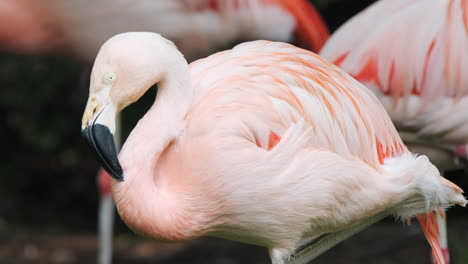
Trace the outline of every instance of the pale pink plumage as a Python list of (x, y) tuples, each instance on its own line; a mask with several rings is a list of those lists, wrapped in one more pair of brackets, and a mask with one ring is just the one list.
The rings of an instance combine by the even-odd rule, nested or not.
[[(406, 144), (416, 151), (428, 155), (441, 170), (453, 169), (461, 165), (455, 162), (456, 156), (461, 154), (456, 144), (468, 144), (468, 75), (464, 73), (468, 70), (468, 0), (381, 0), (354, 17), (334, 33), (321, 52), (323, 57), (335, 63), (375, 92), (399, 130)], [(440, 230), (445, 230), (445, 223), (441, 222)], [(445, 257), (448, 263), (448, 252)], [(447, 243), (444, 237), (443, 244)]]
[[(273, 263), (283, 263), (296, 248), (313, 238), (325, 233), (339, 231), (382, 211), (393, 209), (395, 214), (404, 218), (454, 204), (466, 204), (459, 188), (442, 178), (425, 156), (415, 157), (404, 146), (385, 111), (372, 93), (344, 72), (312, 53), (287, 44), (262, 41), (246, 43), (191, 64), (189, 68), (182, 56), (170, 42), (154, 34), (144, 33), (120, 34), (105, 43), (97, 57), (93, 70), (89, 101), (83, 120), (83, 126), (88, 126), (88, 120), (113, 127), (109, 115), (115, 114), (113, 107), (102, 108), (98, 117), (93, 117), (96, 103), (111, 97), (110, 105), (118, 105), (119, 110), (134, 101), (157, 81), (159, 89), (156, 103), (140, 121), (127, 139), (119, 156), (126, 181), (113, 183), (112, 190), (121, 218), (135, 231), (152, 237), (173, 240), (187, 239), (202, 235), (211, 235), (268, 247)], [(117, 73), (118, 81), (109, 89), (99, 81), (109, 71)]]

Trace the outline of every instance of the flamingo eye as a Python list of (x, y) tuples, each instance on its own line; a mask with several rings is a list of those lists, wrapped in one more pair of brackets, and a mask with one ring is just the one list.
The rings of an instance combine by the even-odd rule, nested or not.
[(107, 84), (112, 84), (117, 79), (117, 75), (114, 73), (113, 72), (105, 74), (104, 78), (104, 82)]

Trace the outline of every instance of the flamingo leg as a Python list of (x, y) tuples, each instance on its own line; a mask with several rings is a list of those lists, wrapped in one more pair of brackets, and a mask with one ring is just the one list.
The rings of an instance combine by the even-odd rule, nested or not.
[(112, 195), (108, 195), (101, 198), (99, 207), (98, 226), (99, 247), (97, 263), (102, 264), (108, 264), (112, 263), (112, 249), (114, 213), (114, 204), (113, 200)]
[(435, 210), (435, 213), (439, 230), (439, 241), (443, 254), (446, 264), (450, 264), (450, 258), (448, 246), (447, 225), (446, 221), (447, 221), (445, 210), (440, 209), (442, 210), (440, 212)]
[(307, 243), (295, 250), (295, 252), (285, 261), (281, 264), (307, 264), (312, 260), (316, 258), (341, 242), (349, 238), (355, 234), (363, 230), (385, 218), (388, 216), (392, 215), (392, 210), (386, 210), (367, 219), (367, 220), (360, 222), (349, 228), (338, 232), (329, 234), (314, 243)]
[[(113, 238), (113, 232), (115, 208), (113, 198), (111, 193), (101, 196), (99, 208), (98, 221), (98, 247), (97, 264), (112, 264)], [(114, 138), (117, 150), (119, 152), (121, 145), (121, 117), (119, 113), (116, 117), (116, 128)], [(107, 177), (111, 177), (108, 174)]]
[[(445, 261), (446, 264), (450, 264), (450, 257), (448, 245), (447, 225), (447, 221), (446, 214), (444, 209), (440, 209), (439, 211), (435, 211), (435, 214), (438, 227), (439, 231), (439, 242)], [(441, 175), (445, 175), (445, 173), (442, 169), (438, 170), (440, 171)], [(433, 258), (432, 262), (435, 263), (435, 261)]]

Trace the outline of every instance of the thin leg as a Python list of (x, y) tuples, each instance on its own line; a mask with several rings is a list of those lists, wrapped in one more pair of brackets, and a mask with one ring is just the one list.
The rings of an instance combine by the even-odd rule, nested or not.
[[(441, 209), (439, 213), (439, 211), (435, 211), (436, 218), (439, 231), (439, 244), (441, 248), (445, 262), (447, 264), (451, 263), (450, 262), (450, 257), (448, 245), (447, 225), (446, 221), (447, 221), (445, 210)], [(440, 171), (441, 175), (444, 175), (444, 171), (441, 169)], [(432, 263), (435, 263), (434, 259), (433, 259)]]
[(446, 220), (447, 220), (445, 212), (441, 210), (441, 211), (440, 215), (438, 211), (436, 211), (436, 217), (439, 230), (439, 242), (444, 256), (445, 262), (447, 264), (451, 263), (450, 262), (450, 258), (448, 246), (447, 231), (446, 225), (447, 227)]
[(283, 264), (306, 264), (346, 239), (376, 223), (390, 215), (391, 210), (387, 210), (365, 220), (347, 229), (334, 233), (328, 235), (315, 243), (305, 247), (301, 247), (294, 252)]
[[(98, 218), (98, 249), (97, 264), (111, 264), (112, 262), (113, 235), (114, 213), (115, 207), (111, 193), (108, 194), (101, 197)], [(118, 152), (121, 146), (121, 116), (119, 113), (116, 117), (116, 129), (114, 137), (115, 143)], [(105, 176), (110, 177), (109, 174)], [(110, 189), (110, 186), (107, 187)]]
[(100, 200), (98, 229), (99, 235), (99, 243), (98, 264), (112, 264), (112, 256), (113, 234), (114, 210), (114, 203), (111, 195), (109, 194)]

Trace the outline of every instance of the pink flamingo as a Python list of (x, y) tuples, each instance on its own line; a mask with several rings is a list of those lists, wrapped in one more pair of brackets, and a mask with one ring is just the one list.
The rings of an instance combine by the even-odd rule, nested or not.
[[(394, 215), (406, 219), (418, 214), (425, 230), (431, 231), (435, 224), (432, 211), (455, 204), (466, 205), (460, 188), (442, 177), (426, 156), (414, 156), (403, 144), (384, 109), (372, 93), (343, 71), (313, 53), (284, 43), (260, 41), (246, 43), (197, 61), (189, 65), (173, 43), (157, 34), (140, 32), (120, 34), (110, 39), (101, 47), (92, 70), (90, 92), (82, 123), (82, 133), (97, 154), (103, 166), (113, 178), (112, 191), (120, 215), (127, 225), (136, 232), (156, 239), (181, 240), (207, 235), (268, 247), (272, 263), (304, 263), (345, 238), (387, 215)], [(112, 138), (117, 113), (140, 98), (156, 82), (158, 86), (157, 100), (131, 133), (118, 156)], [(433, 246), (438, 260), (443, 261), (435, 233), (426, 232), (426, 236)], [(317, 244), (310, 245), (310, 241), (328, 233), (332, 233)]]
[[(60, 53), (73, 56), (86, 63), (92, 62), (101, 44), (110, 37), (118, 33), (137, 30), (144, 30), (157, 32), (174, 41), (185, 56), (190, 61), (206, 56), (222, 48), (242, 40), (263, 39), (282, 41), (295, 41), (303, 47), (317, 52), (329, 36), (327, 28), (313, 5), (304, 0), (168, 0), (164, 1), (142, 0), (134, 3), (124, 0), (102, 0), (91, 3), (79, 0), (45, 0), (41, 1), (29, 0), (0, 0), (0, 45), (5, 50), (21, 53)], [(100, 252), (98, 256), (98, 264), (111, 263), (112, 244), (113, 208), (112, 197), (106, 192), (100, 192), (99, 228)], [(106, 174), (104, 170), (100, 170), (97, 176), (102, 185), (109, 184), (110, 180), (105, 180)], [(103, 186), (98, 190), (106, 190), (111, 188)], [(118, 124), (117, 132), (121, 130)]]
[[(405, 142), (412, 150), (427, 155), (438, 167), (442, 171), (453, 169), (461, 166), (457, 159), (457, 153), (464, 154), (456, 144), (468, 144), (468, 77), (465, 73), (468, 69), (468, 0), (429, 1), (417, 0), (381, 0), (354, 17), (333, 34), (321, 53), (323, 57), (333, 62), (374, 91), (388, 112)], [(444, 215), (439, 219), (440, 243), (444, 251), (446, 262), (449, 263), (449, 255), (446, 230), (446, 219)]]

